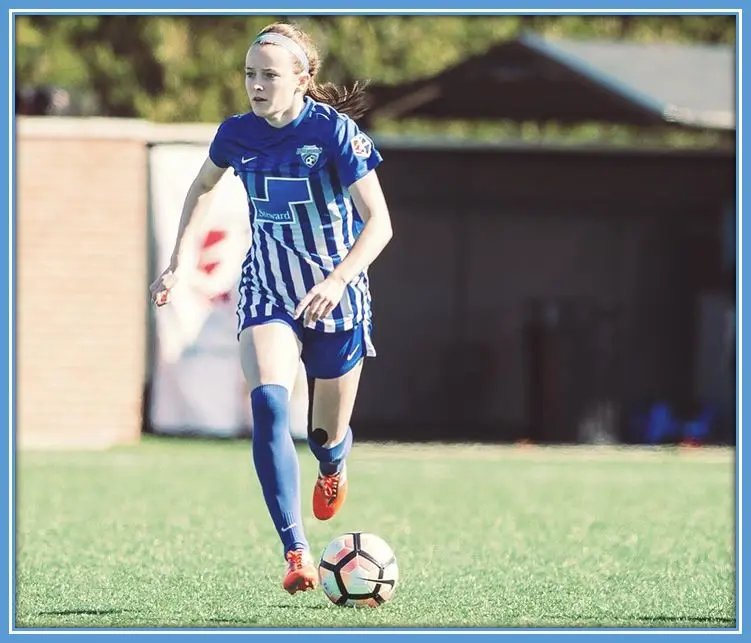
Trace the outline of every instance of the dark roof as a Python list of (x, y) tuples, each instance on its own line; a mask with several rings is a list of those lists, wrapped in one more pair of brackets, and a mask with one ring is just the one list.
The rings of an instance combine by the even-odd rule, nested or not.
[(497, 45), (482, 55), (474, 56), (432, 77), (401, 85), (371, 87), (374, 115), (472, 120), (555, 121), (562, 123), (602, 122), (649, 126), (670, 123), (713, 129), (735, 129), (735, 50), (729, 45), (706, 46), (593, 41), (547, 40), (527, 35), (518, 39)]

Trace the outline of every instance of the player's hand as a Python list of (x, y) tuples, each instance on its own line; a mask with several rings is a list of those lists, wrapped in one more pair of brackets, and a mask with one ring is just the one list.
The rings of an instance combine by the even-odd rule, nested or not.
[(177, 281), (174, 274), (174, 268), (170, 266), (160, 274), (160, 276), (151, 284), (150, 289), (151, 299), (154, 304), (159, 307), (164, 305), (170, 301), (171, 291)]
[(313, 287), (300, 302), (297, 307), (294, 314), (294, 318), (297, 319), (305, 312), (305, 324), (315, 322), (328, 316), (341, 300), (344, 294), (347, 283), (340, 277), (332, 273), (322, 282)]

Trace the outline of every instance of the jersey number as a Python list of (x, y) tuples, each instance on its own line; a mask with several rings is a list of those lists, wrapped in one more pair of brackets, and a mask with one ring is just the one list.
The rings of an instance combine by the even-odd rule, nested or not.
[(291, 224), (296, 222), (296, 214), (293, 206), (314, 203), (308, 178), (290, 178), (269, 177), (265, 178), (265, 190), (266, 198), (251, 197), (257, 221), (281, 224)]

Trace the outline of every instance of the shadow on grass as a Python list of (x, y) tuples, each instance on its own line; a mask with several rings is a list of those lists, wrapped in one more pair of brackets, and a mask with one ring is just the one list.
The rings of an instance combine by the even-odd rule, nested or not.
[[(736, 626), (736, 619), (721, 617), (662, 615), (617, 617), (607, 618), (582, 615), (553, 616), (552, 619), (558, 622), (569, 621), (595, 623), (597, 625), (586, 625), (587, 628), (626, 628), (641, 627), (641, 624), (656, 623), (655, 627), (661, 629), (672, 627), (685, 628), (694, 625), (698, 627), (704, 625), (712, 627), (732, 628)], [(550, 627), (546, 625), (534, 625), (535, 628)], [(665, 624), (674, 623), (674, 626)], [(561, 627), (559, 624), (553, 627)]]
[(111, 615), (122, 614), (130, 612), (130, 610), (122, 609), (69, 609), (65, 610), (58, 610), (37, 612), (39, 616), (88, 616)]
[(622, 619), (625, 620), (651, 622), (665, 622), (688, 623), (722, 623), (726, 627), (734, 627), (736, 624), (736, 619), (732, 618), (695, 616), (682, 616), (660, 615), (654, 616), (644, 616), (634, 617), (630, 619)]

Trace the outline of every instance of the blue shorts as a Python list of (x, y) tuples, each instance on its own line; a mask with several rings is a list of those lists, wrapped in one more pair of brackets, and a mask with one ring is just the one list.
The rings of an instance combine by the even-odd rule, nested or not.
[(271, 314), (248, 318), (241, 329), (271, 323), (285, 323), (293, 330), (302, 344), (301, 357), (309, 377), (317, 379), (334, 379), (346, 374), (366, 356), (373, 356), (375, 352), (370, 341), (369, 322), (359, 323), (354, 329), (331, 333), (306, 328), (301, 319), (296, 320), (284, 310), (274, 308)]

